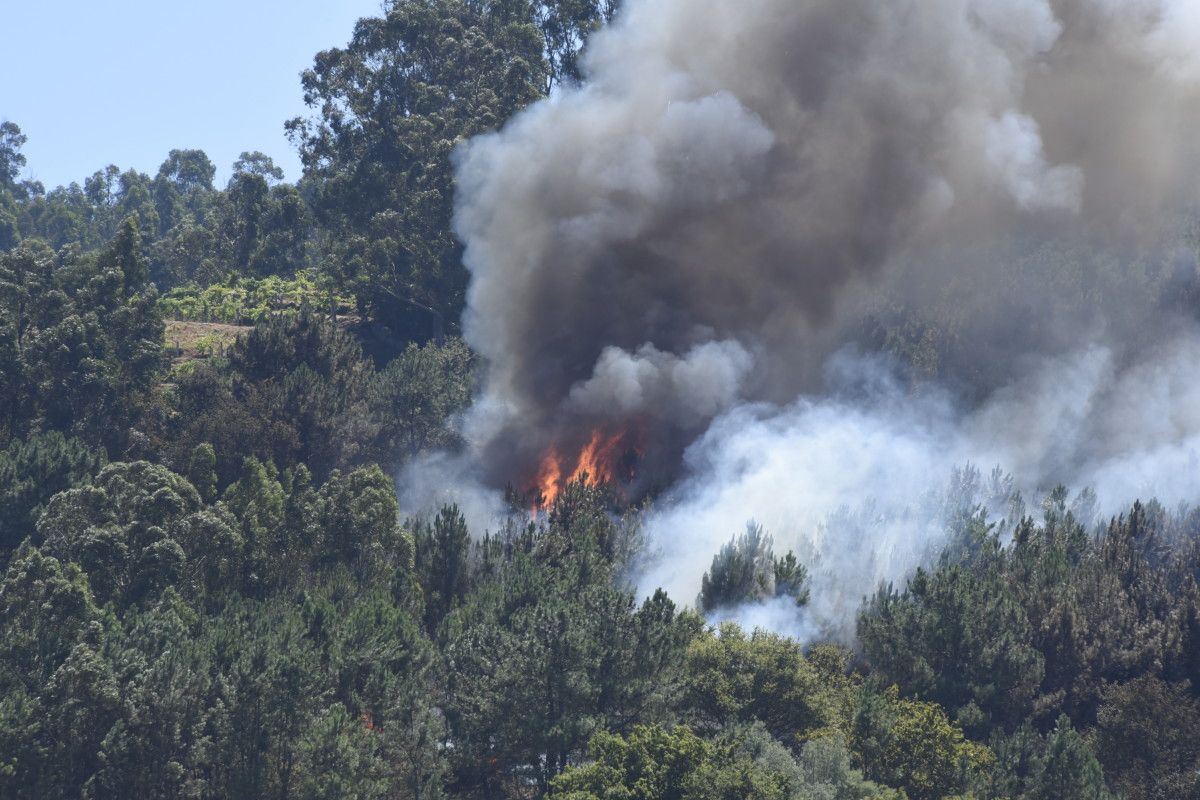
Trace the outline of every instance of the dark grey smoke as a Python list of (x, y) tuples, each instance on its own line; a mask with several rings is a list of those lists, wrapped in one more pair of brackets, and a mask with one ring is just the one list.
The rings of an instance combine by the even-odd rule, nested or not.
[[(1200, 1), (1172, 0), (628, 0), (618, 19), (589, 44), (586, 84), (535, 105), (497, 133), (471, 140), (458, 153), (456, 226), (471, 274), (465, 336), (487, 362), (486, 391), (463, 422), (474, 456), (493, 484), (521, 477), (548, 442), (579, 446), (593, 425), (637, 423), (648, 431), (651, 466), (670, 484), (652, 528), (678, 554), (697, 544), (692, 556), (662, 562), (648, 576), (693, 597), (705, 559), (751, 516), (765, 521), (781, 547), (800, 539), (849, 596), (913, 566), (936, 534), (923, 525), (882, 526), (848, 558), (834, 535), (811, 520), (874, 495), (891, 501), (948, 478), (953, 462), (1000, 463), (1027, 481), (1095, 480), (1122, 493), (1158, 474), (1137, 438), (1149, 430), (1164, 464), (1185, 465), (1200, 425), (1179, 407), (1193, 397), (1193, 328), (1163, 302), (1176, 272), (1185, 285), (1197, 274), (1177, 223), (1196, 206), (1200, 156)], [(928, 368), (946, 387), (910, 401), (902, 388), (869, 401), (826, 397), (829, 357), (854, 341), (871, 349), (897, 307), (914, 324), (937, 319), (927, 334), (948, 337), (942, 362)], [(1171, 375), (1148, 401), (1131, 381)], [(868, 372), (891, 386), (892, 372), (872, 361)], [(1181, 500), (1197, 487), (1174, 481), (1169, 494)], [(1135, 268), (1162, 279), (1124, 280)], [(1080, 383), (1060, 390), (1055, 372)], [(1135, 481), (1122, 464), (1144, 470)]]
[[(1161, 0), (900, 0), (630, 0), (616, 24), (594, 38), (587, 60), (588, 83), (535, 106), (498, 133), (473, 140), (459, 153), (457, 227), (472, 275), (466, 337), (488, 362), (488, 396), (472, 419), (472, 438), (502, 473), (546, 444), (606, 416), (648, 415), (652, 429), (685, 444), (714, 414), (738, 399), (786, 400), (812, 388), (826, 355), (841, 345), (863, 305), (858, 287), (875, 285), (886, 264), (908, 258), (906, 285), (944, 278), (935, 264), (921, 274), (928, 254), (1002, 237), (1078, 235), (1130, 242), (1167, 207), (1176, 214), (1195, 194), (1197, 94), (1196, 3)], [(942, 269), (981, 273), (1002, 269), (1004, 262), (963, 262), (941, 255)], [(1030, 287), (1007, 287), (1009, 303)]]

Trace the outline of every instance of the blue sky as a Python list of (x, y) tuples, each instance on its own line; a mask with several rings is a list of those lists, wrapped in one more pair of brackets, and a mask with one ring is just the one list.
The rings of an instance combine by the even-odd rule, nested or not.
[(4, 3), (4, 29), (0, 36), (0, 119), (16, 122), (27, 136), (25, 177), (41, 180), (48, 188), (82, 179), (109, 163), (153, 174), (171, 148), (203, 148), (216, 165), (218, 185), (223, 185), (238, 154), (246, 150), (261, 150), (275, 159), (290, 181), (300, 177), (299, 159), (283, 133), (284, 120), (305, 113), (298, 76), (319, 50), (346, 44), (359, 17), (379, 14), (382, 0), (91, 0), (10, 0)]

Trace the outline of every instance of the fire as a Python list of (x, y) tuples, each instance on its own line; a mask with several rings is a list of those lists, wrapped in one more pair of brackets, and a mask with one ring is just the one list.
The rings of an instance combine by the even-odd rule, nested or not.
[(632, 466), (630, 458), (638, 453), (631, 431), (624, 430), (609, 435), (597, 427), (592, 433), (588, 442), (574, 459), (566, 460), (559, 449), (552, 447), (542, 458), (534, 485), (541, 494), (541, 507), (549, 507), (567, 485), (581, 480), (591, 486), (615, 483), (628, 479)]
[(536, 482), (536, 487), (540, 492), (543, 502), (547, 505), (551, 504), (558, 493), (563, 483), (563, 472), (561, 459), (556, 449), (550, 449), (543, 458), (540, 465)]

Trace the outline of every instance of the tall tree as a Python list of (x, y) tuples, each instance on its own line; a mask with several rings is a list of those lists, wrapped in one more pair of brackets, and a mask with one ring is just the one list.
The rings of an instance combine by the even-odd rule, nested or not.
[(16, 123), (9, 121), (2, 121), (0, 125), (0, 188), (6, 187), (11, 188), (15, 186), (16, 180), (26, 163), (26, 158), (20, 151), (26, 142), (27, 138)]
[(453, 195), (450, 157), (458, 142), (498, 126), (542, 93), (546, 74), (542, 40), (526, 0), (392, 0), (383, 17), (361, 19), (348, 46), (321, 52), (302, 78), (305, 100), (320, 116), (288, 122), (289, 133), (300, 148), (306, 179), (315, 188), (317, 216), (330, 232), (331, 264), (353, 288), (365, 309), (396, 325), (423, 336), (439, 336), (462, 308), (467, 277), (460, 263), (461, 249), (450, 229)]
[(544, 91), (547, 95), (558, 85), (578, 82), (583, 78), (580, 57), (589, 36), (603, 24), (611, 20), (621, 4), (621, 0), (541, 0), (533, 3), (535, 19), (544, 41), (547, 66)]
[(88, 447), (78, 439), (65, 437), (56, 431), (33, 435), (26, 439), (15, 439), (5, 448), (0, 450), (0, 565), (6, 562), (8, 556), (26, 537), (34, 535), (36, 523), (46, 503), (55, 495), (90, 479), (105, 465), (104, 452)]

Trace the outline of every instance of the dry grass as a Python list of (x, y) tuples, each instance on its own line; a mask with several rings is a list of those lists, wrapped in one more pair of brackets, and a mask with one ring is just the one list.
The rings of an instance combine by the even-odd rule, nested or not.
[(240, 336), (251, 330), (251, 326), (216, 323), (166, 320), (165, 342), (167, 350), (176, 364), (197, 359), (204, 359), (221, 354)]

